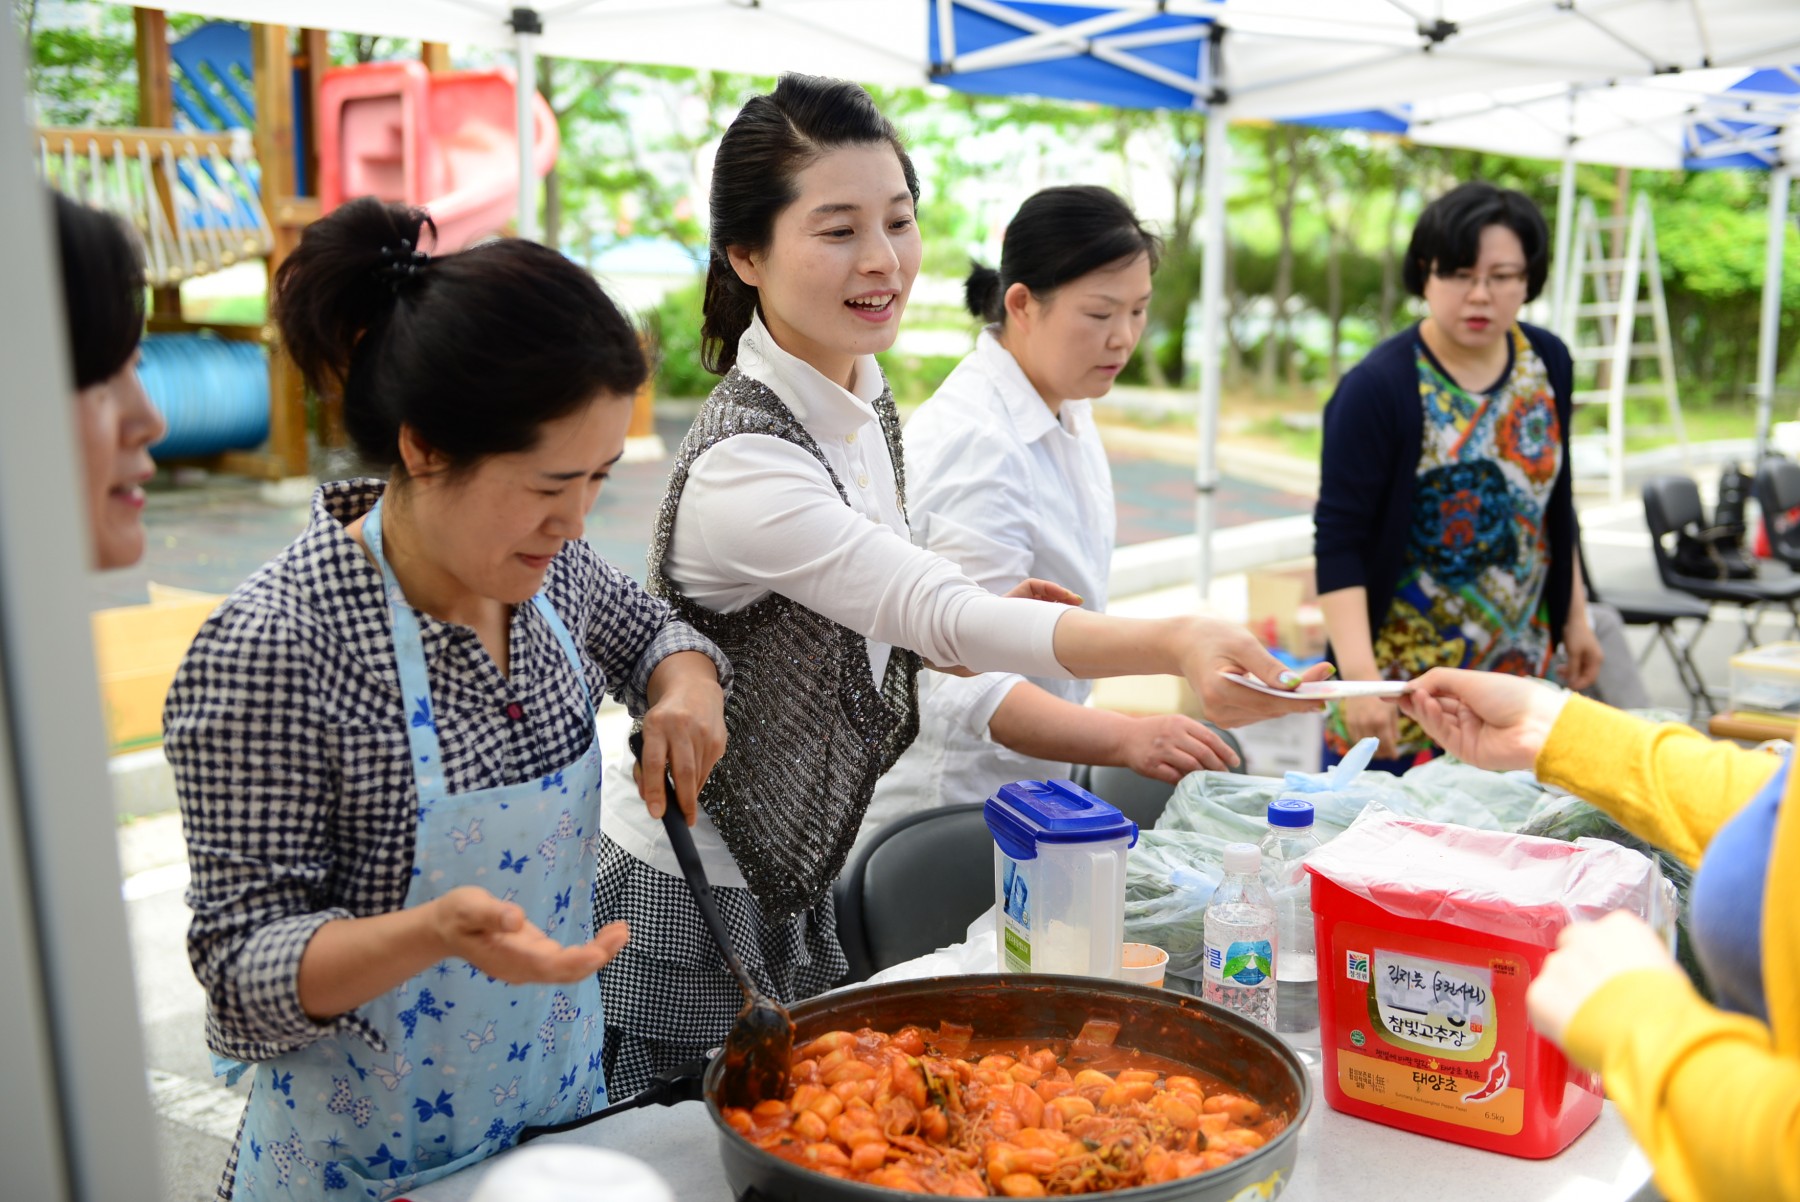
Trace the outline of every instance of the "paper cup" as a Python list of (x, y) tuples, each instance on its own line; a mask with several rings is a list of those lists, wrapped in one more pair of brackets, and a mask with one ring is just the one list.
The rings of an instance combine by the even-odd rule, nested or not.
[(1145, 943), (1127, 942), (1122, 945), (1120, 980), (1161, 988), (1164, 983), (1168, 953), (1159, 947)]

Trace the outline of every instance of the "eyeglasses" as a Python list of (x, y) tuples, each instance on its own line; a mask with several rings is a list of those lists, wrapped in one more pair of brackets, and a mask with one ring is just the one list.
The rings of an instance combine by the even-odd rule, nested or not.
[(1433, 272), (1434, 277), (1444, 289), (1451, 292), (1465, 294), (1473, 291), (1477, 283), (1484, 283), (1489, 294), (1495, 296), (1510, 296), (1525, 292), (1527, 285), (1527, 275), (1523, 271), (1509, 270), (1496, 270), (1481, 278), (1467, 268), (1446, 274)]

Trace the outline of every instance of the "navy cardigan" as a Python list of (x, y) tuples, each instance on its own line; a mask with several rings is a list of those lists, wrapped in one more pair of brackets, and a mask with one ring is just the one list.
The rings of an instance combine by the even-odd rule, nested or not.
[[(1416, 364), (1420, 338), (1417, 324), (1383, 342), (1341, 379), (1325, 409), (1320, 488), (1315, 510), (1315, 574), (1319, 594), (1362, 585), (1367, 591), (1370, 634), (1378, 635), (1403, 569), (1412, 528), (1412, 509), (1423, 434), (1423, 414)], [(1546, 366), (1563, 440), (1563, 464), (1551, 492), (1547, 513), (1551, 563), (1545, 585), (1552, 641), (1559, 644), (1567, 618), (1579, 537), (1573, 502), (1568, 442), (1572, 415), (1573, 362), (1565, 344), (1549, 331), (1520, 322), (1527, 339)]]

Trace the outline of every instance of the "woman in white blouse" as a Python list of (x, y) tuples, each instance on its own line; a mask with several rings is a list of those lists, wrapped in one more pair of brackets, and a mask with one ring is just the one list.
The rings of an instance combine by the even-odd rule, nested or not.
[[(1222, 671), (1245, 670), (1272, 683), (1297, 683), (1243, 628), (1201, 617), (1132, 622), (1024, 596), (1069, 596), (1029, 581), (1019, 597), (998, 597), (909, 539), (897, 416), (873, 353), (890, 348), (922, 255), (914, 214), (918, 180), (894, 130), (859, 86), (838, 81), (787, 75), (771, 95), (752, 97), (719, 143), (711, 187), (711, 251), (702, 328), (707, 366), (724, 375), (678, 451), (649, 557), (649, 587), (722, 648), (733, 664), (725, 753), (704, 785), (696, 839), (740, 958), (769, 994), (791, 1003), (836, 984), (846, 971), (828, 891), (853, 842), (876, 781), (911, 741), (918, 725), (915, 676), (922, 663), (966, 671), (1017, 671), (1044, 678), (1171, 672), (1189, 678), (1218, 722), (1240, 724), (1306, 707), (1219, 680)], [(617, 1097), (719, 1044), (741, 1004), (734, 983), (707, 937), (658, 826), (639, 804), (604, 804), (596, 921), (630, 920), (633, 939), (601, 975), (606, 1017), (605, 1072)]]
[[(1160, 244), (1119, 196), (1100, 186), (1046, 188), (1028, 199), (1006, 227), (999, 271), (976, 264), (965, 286), (969, 310), (988, 322), (975, 347), (908, 422), (903, 440), (911, 479), (908, 511), (914, 542), (956, 563), (969, 578), (999, 594), (1034, 576), (1066, 585), (1093, 613), (1105, 610), (1115, 531), (1114, 497), (1109, 467), (1089, 399), (1105, 395), (1142, 338)], [(1185, 715), (1135, 717), (1086, 707), (1088, 680), (999, 673), (963, 676), (929, 673), (920, 679), (920, 736), (878, 784), (859, 838), (900, 817), (936, 805), (980, 801), (1010, 781), (1067, 777), (1073, 763), (1121, 765), (1169, 783), (1196, 769), (1224, 769), (1237, 758), (1214, 732)]]

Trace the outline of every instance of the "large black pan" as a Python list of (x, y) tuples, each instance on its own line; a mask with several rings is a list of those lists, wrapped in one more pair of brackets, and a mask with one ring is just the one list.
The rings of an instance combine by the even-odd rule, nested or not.
[[(931, 1029), (942, 1019), (974, 1025), (977, 1038), (1071, 1039), (1089, 1018), (1119, 1022), (1118, 1045), (1192, 1066), (1290, 1114), (1289, 1127), (1259, 1150), (1218, 1170), (1170, 1183), (1111, 1192), (1123, 1202), (1232, 1202), (1274, 1199), (1291, 1179), (1298, 1130), (1311, 1104), (1309, 1075), (1291, 1049), (1273, 1034), (1230, 1012), (1188, 995), (1110, 980), (1036, 975), (939, 978), (863, 987), (817, 998), (792, 1007), (797, 1046), (830, 1030), (868, 1028), (892, 1032), (910, 1023)], [(926, 1196), (845, 1181), (803, 1168), (752, 1145), (724, 1122), (718, 1098), (724, 1059), (715, 1056), (705, 1075), (705, 1099), (719, 1133), (725, 1174), (735, 1194), (751, 1189), (772, 1202), (899, 1202)]]

